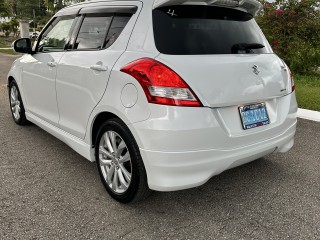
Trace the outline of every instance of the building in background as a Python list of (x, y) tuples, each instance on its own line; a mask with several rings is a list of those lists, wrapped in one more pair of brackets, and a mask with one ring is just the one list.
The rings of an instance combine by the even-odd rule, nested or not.
[(6, 17), (0, 17), (0, 23), (7, 22), (9, 22), (11, 19), (12, 18)]

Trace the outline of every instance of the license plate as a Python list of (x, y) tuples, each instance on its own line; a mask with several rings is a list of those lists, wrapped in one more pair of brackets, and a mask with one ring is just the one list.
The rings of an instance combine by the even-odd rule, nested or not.
[(258, 104), (247, 105), (245, 106), (239, 107), (239, 110), (244, 130), (251, 129), (257, 127), (263, 126), (271, 123), (270, 122), (270, 121), (267, 111), (265, 104), (266, 103), (260, 103)]

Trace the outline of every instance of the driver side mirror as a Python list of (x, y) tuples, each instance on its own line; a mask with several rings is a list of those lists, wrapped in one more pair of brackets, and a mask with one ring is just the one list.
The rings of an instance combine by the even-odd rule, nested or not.
[(23, 53), (27, 53), (27, 54), (32, 52), (32, 44), (30, 39), (28, 38), (23, 38), (19, 39), (13, 42), (12, 46), (15, 52)]

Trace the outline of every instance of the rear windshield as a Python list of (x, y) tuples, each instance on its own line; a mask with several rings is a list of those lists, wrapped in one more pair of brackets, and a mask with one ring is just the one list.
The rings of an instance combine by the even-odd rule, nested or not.
[(258, 25), (250, 14), (237, 10), (227, 8), (208, 6), (201, 6), (181, 5), (179, 6), (172, 6), (164, 7), (153, 10), (153, 20), (155, 44), (159, 52), (164, 54), (179, 55), (212, 54), (221, 54), (268, 53), (268, 49), (264, 46), (265, 40)]

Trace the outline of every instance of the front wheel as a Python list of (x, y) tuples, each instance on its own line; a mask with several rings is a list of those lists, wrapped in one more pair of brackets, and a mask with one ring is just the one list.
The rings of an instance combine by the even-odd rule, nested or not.
[(16, 82), (14, 80), (10, 82), (9, 87), (9, 96), (10, 108), (14, 121), (19, 125), (26, 125), (28, 122), (26, 118), (24, 106), (22, 100), (21, 95)]
[(146, 171), (136, 142), (127, 126), (119, 119), (112, 119), (101, 125), (95, 145), (95, 156), (101, 180), (107, 191), (113, 198), (122, 203), (128, 203), (134, 201), (138, 201), (149, 195), (150, 189), (148, 188)]

